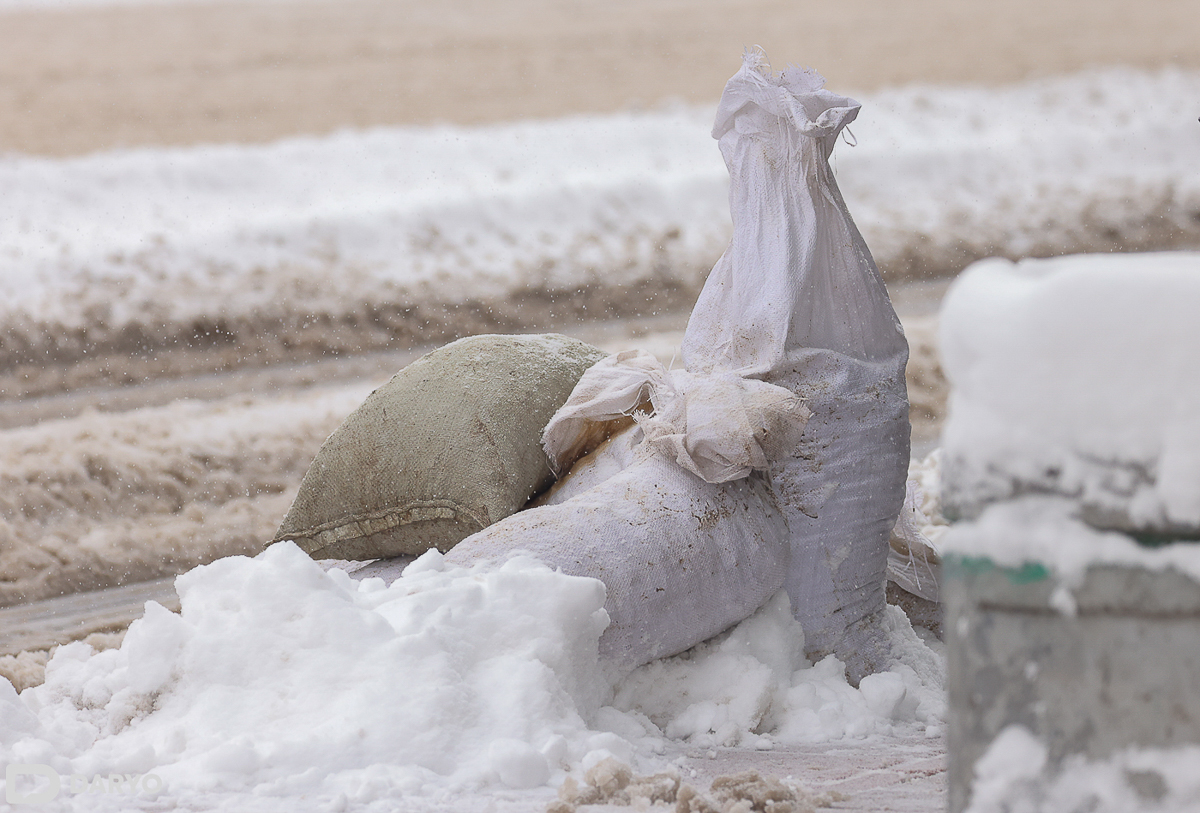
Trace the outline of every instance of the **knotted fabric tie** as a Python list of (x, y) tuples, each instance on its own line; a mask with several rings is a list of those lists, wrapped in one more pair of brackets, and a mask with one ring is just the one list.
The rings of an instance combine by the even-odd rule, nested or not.
[(612, 355), (589, 368), (544, 430), (542, 442), (556, 474), (560, 476), (597, 440), (597, 427), (632, 417), (642, 430), (645, 442), (706, 482), (719, 483), (741, 479), (792, 452), (811, 413), (800, 398), (787, 389), (730, 372), (693, 373), (682, 370), (667, 370), (654, 356), (640, 349)]

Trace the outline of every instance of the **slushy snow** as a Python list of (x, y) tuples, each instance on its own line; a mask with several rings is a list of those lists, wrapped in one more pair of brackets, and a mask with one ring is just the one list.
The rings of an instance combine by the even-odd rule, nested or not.
[(271, 537), (321, 443), (370, 391), (369, 383), (296, 392), (233, 397), (211, 401), (187, 401), (115, 414), (90, 411), (71, 419), (43, 421), (32, 426), (0, 430), (0, 606), (84, 590), (172, 575), (217, 557), (258, 551)]
[[(280, 390), (269, 382), (254, 386), (254, 393), (214, 399), (186, 399), (176, 403), (114, 412), (88, 410), (75, 417), (43, 421), (31, 426), (0, 429), (0, 606), (176, 574), (220, 556), (253, 553), (272, 537), (321, 443), (388, 373), (377, 366), (358, 383)], [(681, 332), (654, 333), (632, 339), (622, 332), (596, 339), (610, 353), (628, 349), (629, 342), (654, 351), (664, 365), (677, 356)], [(909, 360), (909, 386), (914, 398), (939, 394), (922, 386), (937, 369), (936, 358)], [(927, 320), (906, 325), (909, 337), (933, 334)], [(938, 491), (924, 483), (926, 500)]]

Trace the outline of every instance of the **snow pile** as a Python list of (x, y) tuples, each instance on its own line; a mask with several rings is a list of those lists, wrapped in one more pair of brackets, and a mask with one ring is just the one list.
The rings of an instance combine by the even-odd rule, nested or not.
[[(235, 350), (224, 363), (289, 358), (538, 325), (602, 313), (645, 313), (689, 304), (730, 236), (726, 170), (708, 134), (711, 110), (677, 110), (474, 127), (394, 128), (288, 140), (272, 145), (130, 150), (59, 161), (13, 155), (0, 157), (0, 312), (7, 329), (0, 341), (0, 366), (25, 365), (186, 347)], [(915, 86), (868, 95), (854, 129), (861, 147), (840, 151), (835, 163), (840, 187), (885, 276), (952, 272), (980, 257), (1173, 246), (1200, 241), (1200, 150), (1189, 109), (1200, 92), (1200, 73), (1108, 70), (996, 89)]]
[(942, 694), (944, 665), (941, 656), (915, 634), (901, 610), (888, 606), (883, 623), (891, 649), (888, 670), (863, 678), (857, 691), (845, 682), (844, 664), (831, 655), (814, 664), (803, 658), (804, 639), (801, 627), (792, 616), (786, 593), (780, 592), (757, 613), (728, 632), (677, 657), (655, 661), (635, 671), (618, 685), (612, 705), (622, 710), (644, 714), (671, 739), (685, 739), (697, 745), (771, 748), (773, 743), (812, 743), (892, 734), (915, 728), (931, 736), (939, 734), (946, 709)]
[(978, 780), (967, 813), (1053, 813), (1082, 810), (1098, 813), (1126, 813), (1130, 811), (1155, 811), (1159, 813), (1187, 813), (1196, 810), (1196, 801), (1200, 796), (1200, 774), (1195, 770), (1200, 761), (1200, 747), (1193, 746), (1174, 749), (1127, 749), (1102, 760), (1088, 760), (1080, 756), (1070, 757), (1052, 781), (1038, 781), (1048, 757), (1046, 747), (1022, 726), (1009, 726), (997, 737), (976, 766)]
[(1013, 264), (1000, 260), (981, 262), (966, 271), (946, 295), (941, 318), (943, 363), (953, 388), (943, 446), (948, 513), (974, 517), (988, 504), (1031, 494), (1057, 494), (1077, 501), (1082, 518), (1094, 526), (1141, 534), (1196, 536), (1200, 533), (1200, 371), (1200, 324), (1194, 313), (1200, 298), (1200, 253), (1183, 252), (1125, 256), (1087, 255)]
[(328, 575), (293, 545), (279, 545), (253, 560), (235, 557), (196, 569), (177, 581), (183, 612), (177, 616), (151, 603), (144, 618), (132, 625), (121, 648), (93, 655), (81, 643), (60, 648), (50, 663), (45, 684), (7, 702), (30, 735), (12, 745), (6, 761), (48, 763), (61, 774), (155, 773), (173, 795), (248, 793), (274, 798), (310, 794), (365, 803), (389, 793), (427, 795), (444, 789), (468, 790), (492, 783), (525, 788), (547, 782), (553, 771), (595, 749), (620, 743), (615, 736), (587, 731), (579, 713), (595, 713), (601, 688), (595, 643), (606, 622), (601, 583), (563, 576), (531, 562), (516, 559), (491, 572), (442, 570), (437, 554), (419, 561), (390, 589), (377, 579), (358, 584), (338, 570)]
[[(799, 654), (803, 642), (783, 596), (720, 640), (612, 683), (597, 660), (597, 641), (607, 621), (601, 582), (559, 574), (520, 556), (498, 566), (449, 567), (436, 551), (423, 556), (389, 587), (378, 578), (355, 582), (339, 569), (327, 573), (291, 544), (279, 544), (253, 559), (230, 557), (178, 578), (182, 612), (176, 616), (152, 602), (118, 649), (95, 653), (83, 643), (60, 647), (51, 659), (44, 684), (17, 695), (0, 681), (5, 727), (0, 753), (4, 762), (48, 765), (61, 776), (154, 775), (162, 784), (156, 804), (284, 810), (334, 805), (361, 810), (403, 796), (407, 804), (432, 806), (479, 791), (533, 788), (534, 798), (550, 799), (551, 787), (609, 757), (633, 766), (659, 767), (681, 737), (698, 744), (804, 742), (919, 731), (936, 734), (941, 725), (942, 657), (920, 641), (898, 612), (889, 616), (895, 651), (894, 669), (851, 689), (833, 659), (810, 667)], [(64, 796), (61, 805), (118, 809), (121, 796)]]

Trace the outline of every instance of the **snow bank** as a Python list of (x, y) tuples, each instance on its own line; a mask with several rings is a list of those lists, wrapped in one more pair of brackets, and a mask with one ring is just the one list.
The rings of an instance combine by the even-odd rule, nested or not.
[(1193, 168), (1200, 147), (1189, 102), (1200, 89), (1200, 73), (1173, 70), (1151, 73), (1120, 69), (1107, 69), (995, 88), (910, 86), (863, 98), (863, 110), (853, 127), (860, 146), (840, 152), (836, 165), (839, 184), (884, 273), (893, 278), (912, 274), (957, 272), (976, 259), (997, 255), (1012, 259), (1098, 251), (1143, 251), (1180, 245), (1195, 246), (1200, 238), (1200, 176)]
[(247, 335), (273, 334), (277, 355), (390, 344), (396, 337), (432, 341), (440, 336), (545, 321), (555, 316), (554, 300), (592, 285), (595, 293), (566, 306), (569, 311), (652, 310), (646, 299), (682, 288), (686, 305), (726, 238), (723, 168), (706, 134), (708, 114), (688, 111), (640, 116), (594, 117), (477, 128), (408, 128), (293, 140), (268, 146), (129, 151), (61, 161), (16, 157), (0, 160), (0, 182), (7, 191), (0, 220), (0, 287), (5, 321), (12, 326), (0, 356), (27, 362), (73, 358), (89, 352), (144, 351), (180, 344), (247, 342)]
[(340, 795), (360, 804), (394, 793), (423, 795), (495, 784), (523, 787), (544, 784), (560, 765), (616, 738), (586, 730), (580, 715), (599, 706), (596, 641), (606, 622), (601, 583), (563, 576), (519, 559), (493, 571), (444, 571), (437, 556), (424, 558), (390, 589), (377, 580), (356, 584), (338, 570), (329, 576), (293, 545), (273, 547), (256, 559), (230, 558), (192, 571), (177, 581), (182, 607), (180, 616), (149, 603), (146, 615), (131, 627), (120, 649), (93, 654), (82, 644), (59, 648), (50, 664), (45, 684), (7, 702), (27, 722), (29, 735), (13, 744), (6, 761), (47, 763), (61, 774), (153, 773), (190, 804), (217, 803), (237, 792), (278, 799), (281, 810), (290, 796), (315, 793), (327, 803)]
[(1200, 323), (1194, 315), (1200, 299), (1200, 252), (1137, 255), (1089, 255), (1018, 263), (992, 259), (968, 268), (947, 294), (940, 319), (943, 363), (952, 388), (944, 437), (945, 499), (950, 513), (976, 516), (985, 505), (1031, 493), (1060, 495), (1077, 501), (1084, 520), (1095, 526), (1140, 534), (1200, 536), (1200, 368)]
[[(676, 110), (476, 127), (398, 128), (291, 140), (272, 145), (135, 150), (58, 161), (12, 155), (0, 157), (0, 316), (8, 327), (0, 343), (0, 368), (82, 360), (89, 355), (144, 353), (178, 347), (235, 348), (224, 363), (291, 358), (534, 325), (605, 313), (641, 313), (689, 305), (728, 238), (727, 174), (709, 134), (711, 110)], [(886, 274), (892, 277), (955, 272), (975, 258), (1169, 246), (1200, 239), (1200, 147), (1187, 111), (1200, 91), (1200, 73), (1110, 70), (995, 89), (917, 86), (868, 96), (854, 129), (861, 146), (838, 152), (835, 169), (851, 210)]]
[[(652, 768), (680, 751), (681, 739), (700, 745), (827, 741), (941, 730), (942, 657), (919, 639), (897, 610), (889, 616), (895, 659), (892, 670), (849, 688), (836, 660), (809, 666), (800, 654), (803, 642), (783, 594), (723, 638), (610, 683), (597, 660), (597, 641), (606, 621), (602, 583), (563, 575), (519, 556), (499, 566), (449, 567), (436, 551), (419, 559), (388, 587), (379, 578), (355, 582), (339, 569), (327, 573), (291, 544), (280, 544), (251, 559), (235, 557), (195, 569), (177, 581), (183, 611), (177, 616), (150, 602), (119, 648), (98, 653), (81, 643), (56, 650), (44, 684), (17, 695), (0, 680), (6, 727), (0, 739), (0, 760), (44, 764), (63, 776), (153, 775), (163, 785), (154, 803), (209, 809), (368, 809), (403, 796), (409, 809), (429, 809), (485, 791), (500, 799), (548, 799), (553, 786), (608, 757)], [(64, 795), (60, 808), (118, 809), (127, 801), (118, 794)], [(527, 796), (503, 795), (529, 787)]]

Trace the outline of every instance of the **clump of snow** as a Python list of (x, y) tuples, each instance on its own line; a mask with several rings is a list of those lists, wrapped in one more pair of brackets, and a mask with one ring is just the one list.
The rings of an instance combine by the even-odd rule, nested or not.
[(1078, 500), (1083, 518), (1098, 527), (1193, 536), (1200, 532), (1200, 360), (1200, 322), (1194, 316), (1200, 297), (1200, 253), (1179, 252), (1138, 255), (1085, 255), (1016, 263), (995, 259), (976, 264), (963, 273), (947, 294), (940, 319), (943, 363), (952, 388), (943, 444), (947, 504), (953, 514), (976, 516), (986, 504), (1029, 493), (1059, 494)]
[(46, 650), (22, 651), (14, 655), (0, 656), (0, 676), (10, 682), (15, 690), (19, 692), (27, 688), (41, 684), (44, 680), (45, 667), (49, 656)]
[[(11, 655), (0, 656), (0, 676), (8, 680), (18, 692), (31, 687), (39, 685), (44, 682), (46, 663), (57, 645), (46, 650), (27, 650)], [(89, 634), (82, 638), (82, 642), (97, 651), (119, 647), (124, 637), (124, 630), (117, 632), (97, 632)]]
[(1048, 748), (1023, 726), (1013, 725), (1005, 728), (993, 741), (984, 755), (980, 757), (975, 766), (976, 780), (973, 785), (969, 809), (978, 813), (988, 810), (1008, 810), (1003, 804), (1004, 796), (1016, 796), (1031, 792), (1037, 785), (1048, 758)]
[(552, 788), (610, 758), (634, 768), (659, 765), (677, 741), (708, 747), (733, 742), (764, 749), (779, 743), (861, 739), (903, 732), (937, 734), (944, 716), (942, 655), (922, 642), (894, 607), (886, 619), (894, 653), (890, 670), (849, 687), (841, 664), (831, 658), (811, 666), (800, 655), (803, 641), (782, 593), (746, 623), (682, 656), (647, 665), (622, 679), (598, 662), (597, 640), (607, 621), (602, 583), (560, 574), (519, 555), (502, 564), (451, 568), (435, 550), (417, 560), (390, 586), (377, 577), (356, 582), (342, 570), (324, 571), (294, 546), (283, 542), (252, 559), (232, 556), (179, 577), (180, 615), (149, 602), (145, 616), (130, 627), (120, 648), (97, 653), (81, 642), (60, 647), (49, 660), (45, 684), (17, 694), (0, 680), (0, 699), (7, 709), (0, 760), (49, 765), (62, 776), (154, 773), (164, 784), (159, 801), (213, 807), (253, 802), (256, 810), (292, 809), (295, 799), (356, 809), (399, 796), (433, 806), (466, 793), (528, 793), (548, 798)]
[(1080, 755), (1070, 756), (1052, 777), (1046, 778), (1047, 748), (1025, 728), (1014, 725), (1006, 728), (996, 737), (976, 766), (977, 779), (966, 813), (1055, 813), (1086, 810), (1090, 813), (1127, 813), (1134, 810), (1161, 813), (1182, 813), (1194, 811), (1200, 794), (1200, 775), (1195, 768), (1200, 762), (1200, 746), (1184, 746), (1170, 749), (1132, 748), (1122, 750), (1104, 759), (1090, 760)]
[(611, 757), (607, 757), (585, 771), (582, 783), (573, 777), (568, 777), (558, 789), (558, 802), (550, 805), (547, 813), (572, 813), (578, 805), (604, 804), (645, 806), (657, 803), (674, 804), (682, 783), (677, 772), (665, 772), (648, 776), (636, 776), (628, 766)]
[(1038, 563), (1052, 571), (1060, 584), (1069, 589), (1081, 585), (1089, 567), (1106, 564), (1124, 565), (1158, 571), (1174, 569), (1200, 582), (1200, 546), (1187, 542), (1153, 548), (1142, 546), (1124, 533), (1097, 530), (1081, 520), (1078, 502), (1066, 498), (1042, 495), (1028, 495), (987, 506), (976, 519), (955, 524), (942, 539), (942, 554), (960, 557), (983, 557), (1002, 567), (1018, 568), (1026, 563)]
[(272, 546), (255, 560), (235, 557), (195, 569), (177, 580), (183, 612), (176, 616), (152, 602), (117, 650), (95, 653), (81, 643), (59, 648), (50, 663), (45, 684), (21, 695), (22, 706), (37, 725), (5, 755), (12, 762), (45, 762), (63, 774), (154, 773), (166, 783), (168, 795), (250, 793), (281, 798), (302, 794), (367, 802), (389, 793), (420, 795), (492, 785), (535, 786), (617, 738), (587, 729), (581, 714), (594, 715), (604, 687), (597, 665), (596, 642), (607, 621), (601, 583), (565, 576), (518, 558), (490, 571), (446, 569), (437, 553), (420, 559), (390, 588), (377, 579), (356, 583), (337, 570), (328, 575), (293, 545)]
[(844, 664), (831, 656), (813, 665), (805, 659), (803, 630), (792, 616), (786, 594), (781, 591), (753, 616), (722, 635), (679, 656), (655, 661), (634, 671), (617, 686), (613, 704), (618, 709), (646, 716), (671, 739), (684, 739), (701, 747), (737, 745), (770, 749), (775, 742), (821, 742), (891, 734), (906, 727), (924, 730), (940, 728), (945, 713), (942, 657), (916, 635), (901, 610), (888, 606), (885, 622), (893, 649), (889, 671), (865, 677), (856, 690), (845, 681)]
[(825, 808), (842, 799), (840, 793), (814, 794), (801, 786), (771, 777), (762, 778), (757, 771), (748, 771), (740, 774), (718, 777), (713, 780), (710, 790), (711, 801), (696, 793), (686, 794), (687, 786), (681, 789), (678, 813), (707, 813), (711, 810), (729, 813), (812, 813), (818, 808)]

